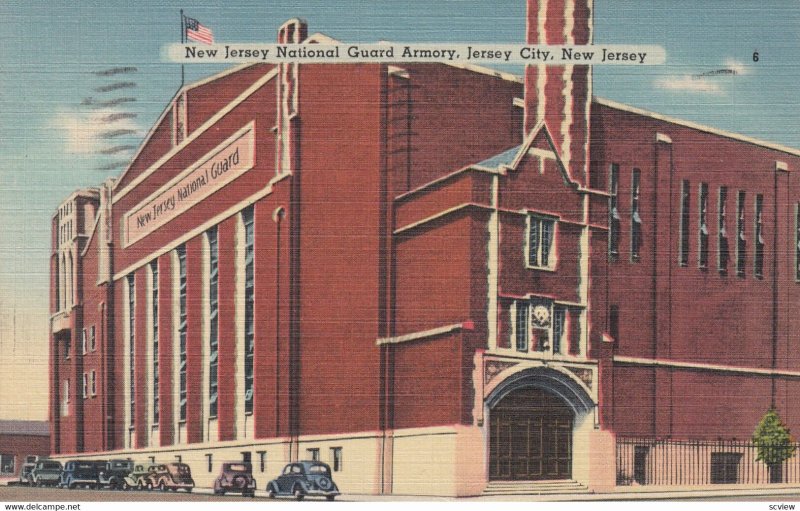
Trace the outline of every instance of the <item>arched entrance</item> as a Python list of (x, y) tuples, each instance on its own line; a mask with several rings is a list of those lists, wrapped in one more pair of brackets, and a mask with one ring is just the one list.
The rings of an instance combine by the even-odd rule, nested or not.
[(527, 480), (570, 479), (572, 474), (572, 434), (574, 413), (560, 398), (541, 389), (529, 387), (520, 389), (508, 394), (492, 409), (490, 425), (490, 480)]
[(574, 433), (580, 424), (584, 423), (594, 405), (591, 399), (575, 380), (561, 372), (548, 368), (537, 368), (520, 371), (509, 377), (494, 389), (487, 398), (489, 448), (488, 473), (490, 480), (552, 480), (573, 478), (573, 451)]

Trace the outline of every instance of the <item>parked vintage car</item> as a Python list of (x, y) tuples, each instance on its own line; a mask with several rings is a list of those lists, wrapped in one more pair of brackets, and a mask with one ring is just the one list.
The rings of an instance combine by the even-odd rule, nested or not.
[(43, 459), (38, 461), (30, 471), (29, 479), (29, 483), (34, 486), (55, 486), (59, 484), (62, 471), (62, 466), (60, 462), (46, 459)]
[(147, 488), (147, 486), (150, 474), (156, 471), (157, 465), (146, 465), (136, 464), (128, 475), (123, 477), (122, 489), (126, 490), (131, 489), (136, 489), (141, 490)]
[(299, 500), (303, 500), (305, 496), (323, 496), (331, 502), (340, 493), (337, 486), (332, 480), (330, 468), (327, 464), (315, 461), (301, 461), (286, 465), (281, 475), (267, 484), (266, 490), (270, 499), (279, 496), (292, 496)]
[(244, 496), (254, 497), (256, 488), (256, 481), (252, 474), (252, 464), (244, 462), (236, 463), (222, 463), (221, 472), (214, 482), (214, 494), (219, 495), (223, 495), (227, 492), (231, 492), (240, 493)]
[(31, 484), (31, 470), (35, 467), (36, 463), (25, 463), (20, 467), (19, 480), (19, 484), (23, 485), (27, 485)]
[(181, 463), (170, 463), (150, 466), (155, 468), (147, 476), (146, 488), (150, 489), (157, 488), (163, 491), (170, 489), (174, 491), (181, 489), (191, 492), (194, 487), (194, 482), (191, 476), (191, 471), (188, 465)]
[(83, 486), (89, 488), (96, 488), (98, 481), (98, 462), (95, 460), (72, 460), (65, 463), (58, 487), (73, 489), (79, 486)]
[(128, 489), (128, 484), (125, 479), (134, 469), (134, 462), (129, 459), (118, 459), (105, 462), (103, 466), (99, 467), (98, 480), (98, 487), (102, 489), (106, 487), (113, 490), (122, 489)]

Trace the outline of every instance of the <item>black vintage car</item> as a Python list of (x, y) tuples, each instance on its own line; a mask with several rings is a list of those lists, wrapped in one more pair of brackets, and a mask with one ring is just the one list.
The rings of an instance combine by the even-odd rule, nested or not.
[(73, 460), (66, 462), (60, 478), (59, 487), (73, 489), (79, 486), (83, 486), (89, 488), (96, 488), (98, 483), (98, 476), (100, 463), (95, 460)]
[(292, 496), (298, 500), (302, 500), (307, 496), (323, 496), (331, 502), (340, 493), (337, 486), (332, 480), (330, 468), (327, 464), (315, 461), (301, 461), (286, 465), (281, 475), (267, 484), (266, 490), (270, 499), (279, 496)]
[(119, 489), (128, 490), (128, 484), (126, 479), (134, 469), (134, 462), (129, 459), (108, 460), (104, 465), (99, 467), (98, 480), (98, 487), (102, 489), (106, 487), (113, 490)]
[(62, 470), (61, 462), (52, 460), (44, 459), (37, 462), (32, 469), (28, 478), (31, 485), (38, 486), (55, 486), (59, 484)]
[(254, 497), (256, 488), (256, 481), (252, 474), (252, 467), (250, 463), (242, 462), (236, 463), (223, 463), (220, 474), (214, 482), (214, 494), (223, 495), (227, 492), (231, 492), (240, 493), (244, 496)]

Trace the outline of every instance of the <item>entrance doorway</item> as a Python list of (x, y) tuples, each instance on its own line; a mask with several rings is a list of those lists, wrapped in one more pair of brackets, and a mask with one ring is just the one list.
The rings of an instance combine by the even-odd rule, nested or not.
[(572, 475), (572, 434), (574, 413), (558, 396), (534, 387), (523, 387), (508, 394), (495, 405), (490, 414), (490, 466), (489, 475), (491, 480), (541, 480), (570, 479)]

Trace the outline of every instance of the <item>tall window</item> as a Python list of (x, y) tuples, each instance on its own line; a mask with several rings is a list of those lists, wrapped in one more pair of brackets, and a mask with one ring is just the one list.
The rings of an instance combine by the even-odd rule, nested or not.
[(754, 269), (754, 273), (757, 278), (763, 278), (764, 256), (764, 249), (765, 243), (763, 235), (763, 195), (757, 194), (755, 202), (755, 248)]
[(152, 380), (153, 382), (153, 423), (158, 425), (159, 419), (159, 335), (158, 327), (159, 321), (158, 298), (159, 294), (158, 283), (158, 262), (155, 261), (150, 264), (152, 279), (152, 291), (151, 295), (152, 303), (152, 328), (153, 356), (152, 360), (153, 372)]
[(187, 325), (187, 280), (186, 257), (185, 245), (180, 245), (176, 250), (178, 258), (179, 276), (179, 324), (178, 328), (179, 346), (179, 421), (185, 421), (187, 416)]
[(529, 215), (528, 217), (527, 256), (528, 266), (531, 267), (552, 269), (555, 265), (555, 255), (552, 250), (555, 231), (555, 220)]
[(217, 416), (218, 380), (218, 252), (217, 231), (216, 226), (207, 232), (209, 247), (209, 363), (209, 415), (212, 419)]
[(91, 396), (95, 397), (97, 392), (96, 377), (96, 372), (95, 370), (91, 370), (90, 376)]
[(245, 413), (250, 415), (253, 411), (254, 377), (254, 212), (251, 205), (242, 212), (245, 238), (245, 266), (244, 315), (244, 377)]
[(744, 191), (738, 191), (737, 210), (737, 275), (741, 277), (745, 277), (746, 251), (745, 224), (745, 205), (746, 195)]
[(640, 214), (640, 169), (633, 169), (632, 180), (631, 211), (631, 258), (634, 262), (639, 260), (642, 239), (642, 222)]
[(343, 447), (331, 447), (331, 467), (334, 472), (338, 472), (343, 470)]
[(82, 330), (82, 353), (83, 355), (87, 354), (88, 348), (87, 330), (85, 328), (83, 329)]
[(609, 254), (613, 260), (618, 256), (619, 250), (620, 220), (620, 215), (618, 209), (618, 196), (619, 166), (616, 164), (612, 164), (610, 169), (609, 190)]
[(90, 350), (95, 352), (96, 348), (96, 330), (95, 325), (90, 326), (89, 334), (89, 338)]
[(552, 351), (557, 354), (562, 352), (563, 340), (565, 336), (566, 318), (566, 309), (562, 306), (555, 306), (553, 313), (553, 334)]
[(708, 185), (705, 183), (701, 183), (700, 188), (699, 219), (699, 268), (708, 268), (708, 241), (709, 233), (707, 220), (708, 200)]
[(129, 404), (130, 426), (132, 427), (135, 423), (135, 327), (135, 283), (134, 274), (127, 275), (128, 291), (128, 312), (129, 354)]
[(689, 258), (689, 231), (690, 209), (690, 185), (688, 180), (683, 180), (682, 184), (681, 203), (680, 236), (679, 264), (682, 266), (687, 266)]
[(63, 382), (62, 390), (61, 411), (61, 416), (68, 416), (69, 414), (70, 385), (68, 379)]
[(529, 304), (526, 302), (516, 302), (516, 350), (522, 352), (528, 352), (529, 333), (528, 329), (529, 315)]
[(83, 399), (87, 399), (89, 392), (89, 387), (88, 374), (84, 372), (82, 376), (82, 395)]
[(718, 269), (722, 274), (727, 272), (729, 256), (729, 249), (727, 227), (727, 187), (723, 186), (719, 189), (718, 225), (719, 234), (718, 237)]

